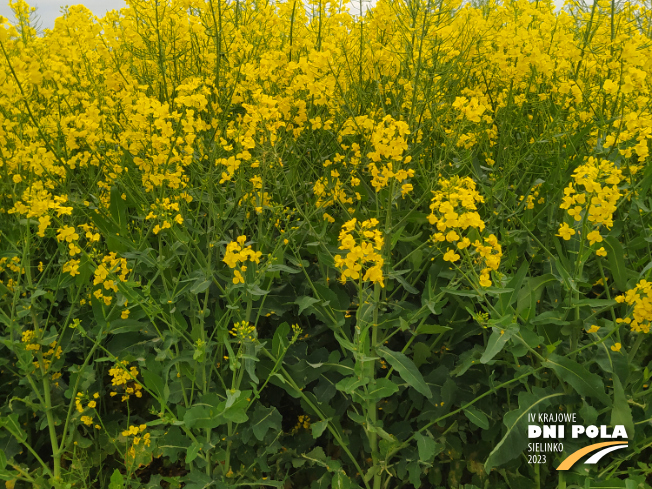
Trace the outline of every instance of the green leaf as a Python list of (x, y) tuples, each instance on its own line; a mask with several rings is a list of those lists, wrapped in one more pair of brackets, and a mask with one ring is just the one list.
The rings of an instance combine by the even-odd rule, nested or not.
[(252, 429), (255, 437), (260, 441), (262, 441), (267, 433), (271, 429), (277, 431), (281, 430), (282, 417), (275, 407), (266, 408), (259, 404), (257, 404), (252, 417)]
[(363, 396), (368, 400), (377, 400), (388, 397), (399, 391), (399, 387), (390, 380), (385, 378), (378, 378), (373, 385), (369, 387), (366, 396)]
[(402, 274), (410, 270), (402, 270), (400, 271), (393, 271), (388, 274), (388, 278), (394, 279), (398, 281), (400, 285), (402, 285), (404, 289), (408, 292), (412, 294), (418, 294), (419, 290), (407, 282), (402, 276)]
[[(481, 363), (485, 364), (492, 360), (504, 347), (507, 342), (518, 330), (517, 328), (511, 327), (506, 329), (494, 328), (492, 333), (488, 341), (485, 351), (480, 359)], [(516, 326), (515, 324), (509, 326)]]
[(437, 453), (439, 447), (441, 452), (441, 447), (431, 438), (422, 434), (418, 432), (414, 434), (414, 437), (417, 441), (417, 445), (419, 456), (420, 461), (424, 463), (432, 463), (434, 457)]
[(267, 487), (284, 488), (286, 482), (267, 479), (259, 479), (252, 482), (246, 482), (235, 484), (236, 487)]
[(534, 387), (532, 393), (525, 391), (520, 392), (518, 396), (519, 407), (516, 409), (505, 414), (503, 421), (508, 430), (489, 455), (485, 463), (485, 470), (488, 475), (493, 467), (499, 466), (521, 455), (526, 447), (528, 442), (527, 433), (527, 413), (531, 411), (540, 412), (550, 405), (551, 401), (555, 398), (566, 395), (563, 392), (555, 393)]
[(183, 420), (187, 428), (208, 429), (212, 429), (227, 422), (224, 419), (216, 415), (215, 411), (206, 406), (200, 405), (195, 405), (186, 410)]
[(536, 277), (527, 279), (527, 280), (519, 292), (517, 300), (516, 312), (524, 319), (527, 320), (533, 317), (536, 311), (537, 302), (540, 298), (546, 284), (559, 281), (553, 274), (546, 274)]
[(611, 426), (623, 425), (627, 431), (628, 437), (631, 441), (634, 438), (635, 430), (631, 409), (629, 406), (624, 390), (618, 375), (613, 375), (614, 389), (614, 396), (613, 407), (611, 415)]
[(583, 406), (579, 409), (579, 413), (582, 419), (584, 424), (587, 425), (595, 424), (597, 420), (598, 416), (598, 411), (592, 406), (583, 399)]
[(607, 252), (607, 258), (616, 286), (623, 292), (627, 290), (627, 275), (624, 258), (624, 251), (622, 246), (616, 238), (612, 236), (606, 236), (602, 242), (604, 247)]
[(418, 369), (410, 359), (402, 353), (392, 351), (383, 346), (381, 346), (376, 348), (377, 353), (389, 363), (399, 374), (405, 382), (427, 398), (432, 398), (432, 393), (428, 385), (427, 385)]
[[(246, 413), (249, 402), (246, 398), (251, 394), (251, 391), (236, 391), (233, 395), (227, 390), (227, 399), (224, 411), (220, 415), (228, 421), (236, 423), (245, 423), (249, 418)], [(217, 407), (221, 407), (221, 405)]]
[(272, 352), (273, 356), (277, 358), (288, 348), (289, 342), (287, 337), (290, 331), (290, 327), (286, 321), (276, 328), (272, 342)]
[(591, 373), (585, 368), (573, 360), (553, 354), (548, 357), (547, 361), (541, 363), (545, 366), (553, 369), (559, 378), (571, 385), (581, 396), (588, 396), (598, 399), (607, 406), (611, 406), (611, 400), (606, 393), (602, 379), (596, 374)]
[(302, 296), (295, 300), (294, 304), (300, 305), (299, 306), (299, 314), (300, 314), (306, 309), (312, 306), (316, 303), (320, 302), (320, 300), (309, 296)]
[(413, 360), (417, 368), (426, 363), (431, 354), (430, 348), (428, 344), (422, 342), (418, 342), (413, 345)]
[(407, 467), (408, 471), (408, 477), (409, 483), (413, 485), (415, 489), (419, 489), (421, 485), (421, 481), (422, 471), (419, 465), (419, 461), (413, 460), (408, 463)]
[(336, 472), (333, 477), (331, 483), (331, 489), (350, 489), (351, 485), (351, 482), (349, 478), (345, 473), (346, 472), (340, 470), (340, 471)]
[(441, 291), (446, 292), (450, 294), (458, 296), (467, 297), (480, 298), (481, 296), (477, 292), (470, 290), (459, 290), (447, 287), (443, 287), (442, 286)]
[(0, 428), (4, 428), (12, 434), (17, 441), (21, 442), (25, 441), (27, 437), (26, 433), (22, 429), (18, 419), (19, 418), (17, 414), (13, 413), (6, 417), (0, 417)]
[(344, 392), (348, 394), (353, 394), (356, 389), (368, 383), (370, 379), (367, 377), (362, 378), (358, 378), (353, 376), (354, 377), (346, 377), (340, 380), (336, 385), (336, 389)]
[(212, 283), (212, 281), (207, 279), (197, 279), (194, 284), (190, 287), (189, 292), (193, 294), (198, 294), (203, 292), (207, 290)]
[(612, 306), (617, 304), (617, 301), (610, 299), (583, 299), (572, 303), (571, 307), (578, 306), (587, 306), (595, 308)]
[(286, 265), (278, 264), (273, 264), (273, 265), (268, 266), (267, 271), (272, 272), (276, 272), (276, 271), (289, 273), (293, 274), (300, 273), (299, 269), (292, 268)]
[(153, 373), (148, 370), (142, 369), (141, 372), (146, 387), (152, 391), (156, 396), (158, 401), (163, 405), (167, 399), (166, 397), (165, 386), (164, 382), (161, 376)]
[(110, 479), (109, 489), (123, 489), (124, 485), (124, 479), (122, 475), (119, 471), (118, 469), (115, 469)]
[(188, 448), (186, 454), (185, 462), (187, 463), (191, 463), (198, 455), (200, 450), (201, 450), (201, 446), (199, 443), (195, 442), (189, 447)]
[(417, 335), (424, 334), (440, 334), (453, 329), (451, 327), (433, 324), (422, 324), (417, 328), (416, 333)]
[(121, 197), (121, 193), (117, 186), (115, 186), (111, 189), (109, 210), (112, 218), (120, 230), (121, 236), (126, 236), (127, 232), (127, 220), (126, 216), (127, 204)]
[(325, 420), (324, 420), (311, 424), (312, 435), (314, 439), (316, 439), (320, 437), (327, 428), (330, 418)]
[[(513, 304), (517, 301), (519, 293), (520, 295), (521, 286), (527, 274), (529, 268), (529, 264), (525, 259), (516, 273), (507, 284), (504, 290), (512, 293), (502, 293), (497, 304), (497, 309), (500, 314), (507, 314)], [(497, 289), (492, 289), (496, 292), (497, 292)]]
[(469, 406), (469, 407), (463, 410), (464, 413), (470, 422), (482, 429), (487, 430), (489, 429), (489, 424), (487, 416), (481, 411), (473, 406)]

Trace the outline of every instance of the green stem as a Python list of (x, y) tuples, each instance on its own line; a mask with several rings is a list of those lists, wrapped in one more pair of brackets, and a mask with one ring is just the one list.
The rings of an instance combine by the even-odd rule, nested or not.
[[(373, 401), (369, 400), (366, 407), (367, 413), (374, 430), (373, 432), (368, 432), (368, 434), (372, 456), (373, 466), (376, 468), (379, 462), (378, 455), (378, 442), (375, 427), (377, 420), (377, 401)], [(371, 342), (369, 350), (369, 354), (372, 358), (376, 356), (375, 350), (378, 339), (378, 304), (380, 296), (380, 286), (377, 282), (374, 286), (374, 303), (372, 331), (371, 338)], [(368, 366), (370, 382), (372, 390), (375, 384), (375, 370), (376, 360), (371, 360)], [(373, 484), (373, 489), (380, 489), (382, 482), (382, 474), (380, 470), (376, 470), (374, 475)]]
[(60, 482), (61, 470), (61, 460), (58, 439), (56, 432), (55, 421), (52, 412), (53, 409), (51, 397), (51, 388), (49, 379), (44, 364), (43, 354), (39, 351), (39, 365), (42, 376), (42, 382), (44, 391), (45, 409), (53, 460), (53, 476), (55, 483)]

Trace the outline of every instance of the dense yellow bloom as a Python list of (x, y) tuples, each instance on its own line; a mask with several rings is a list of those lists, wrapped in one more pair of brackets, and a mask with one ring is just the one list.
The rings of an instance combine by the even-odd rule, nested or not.
[(247, 270), (246, 264), (248, 261), (259, 265), (262, 252), (253, 250), (251, 245), (244, 247), (247, 240), (247, 236), (241, 235), (234, 241), (227, 244), (225, 255), (222, 261), (227, 264), (231, 268), (239, 267), (234, 270), (234, 275), (232, 279), (233, 284), (237, 285), (245, 283), (245, 277), (241, 274)]
[[(139, 398), (142, 397), (142, 385), (135, 380), (139, 373), (137, 367), (133, 366), (127, 368), (129, 362), (125, 361), (117, 362), (109, 371), (109, 374), (112, 378), (112, 385), (114, 388), (118, 388), (124, 392), (122, 399), (123, 402), (129, 399), (132, 394)], [(109, 395), (115, 396), (118, 391), (112, 391)]]
[(468, 237), (473, 233), (480, 234), (485, 230), (485, 224), (477, 210), (479, 204), (483, 203), (484, 199), (476, 189), (476, 184), (470, 177), (462, 178), (455, 176), (450, 179), (440, 180), (438, 190), (434, 191), (430, 207), (430, 213), (427, 217), (430, 224), (435, 225), (437, 232), (430, 237), (435, 244), (442, 243), (449, 243), (442, 250), (444, 260), (452, 263), (458, 261), (461, 257), (455, 250), (467, 253), (471, 256), (473, 264), (479, 266), (478, 281), (481, 287), (488, 287), (492, 285), (490, 274), (492, 270), (497, 271), (500, 265), (502, 254), (502, 248), (496, 236), (491, 234), (483, 238), (483, 242), (477, 239), (473, 241)]
[(652, 283), (645, 280), (641, 280), (637, 284), (635, 288), (629, 290), (623, 295), (618, 296), (615, 298), (618, 302), (627, 304), (632, 307), (631, 311), (625, 319), (616, 319), (619, 323), (623, 322), (629, 325), (632, 330), (641, 333), (649, 333), (652, 322)]
[[(586, 163), (576, 168), (572, 175), (573, 181), (564, 190), (564, 196), (560, 208), (566, 210), (566, 213), (576, 221), (581, 221), (585, 215), (591, 229), (586, 236), (591, 246), (604, 240), (600, 232), (602, 226), (610, 230), (613, 224), (613, 215), (616, 210), (618, 200), (623, 196), (618, 186), (624, 178), (621, 170), (615, 167), (612, 162), (591, 157), (587, 157)], [(569, 241), (576, 231), (564, 222), (560, 227), (557, 235)], [(605, 248), (601, 247), (595, 252), (599, 256), (606, 256)]]
[(384, 241), (383, 235), (379, 230), (375, 229), (378, 224), (378, 220), (374, 218), (360, 222), (355, 218), (348, 221), (342, 226), (339, 237), (340, 244), (339, 249), (348, 251), (344, 257), (338, 254), (334, 256), (335, 267), (342, 269), (341, 282), (345, 283), (347, 279), (367, 281), (380, 284), (384, 288), (384, 278), (382, 270), (384, 263), (382, 252)]

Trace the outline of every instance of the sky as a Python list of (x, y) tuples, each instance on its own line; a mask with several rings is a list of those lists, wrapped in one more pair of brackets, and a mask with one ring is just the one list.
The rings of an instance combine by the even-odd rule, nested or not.
[[(37, 7), (36, 15), (39, 17), (41, 29), (49, 28), (53, 29), (55, 19), (61, 15), (61, 6), (66, 5), (65, 0), (26, 0), (29, 5), (33, 7)], [(95, 16), (103, 17), (107, 11), (120, 9), (126, 7), (125, 0), (90, 0), (74, 1), (70, 5), (82, 4), (92, 11)], [(9, 6), (8, 0), (0, 0), (0, 14), (13, 22), (15, 21), (12, 10)]]
[[(61, 15), (61, 8), (64, 4), (65, 0), (27, 0), (28, 4), (33, 7), (37, 7), (36, 15), (40, 18), (40, 25), (41, 29), (50, 28), (54, 28), (54, 20)], [(99, 17), (103, 17), (107, 11), (117, 10), (126, 6), (125, 0), (84, 0), (74, 4), (81, 3), (93, 12), (93, 14)], [(13, 12), (9, 6), (8, 0), (0, 0), (0, 15), (5, 17), (14, 22)], [(349, 11), (353, 14), (357, 13), (358, 0), (354, 0)], [(555, 0), (558, 6), (562, 4), (564, 0)], [(370, 0), (363, 0), (364, 3), (370, 3)]]

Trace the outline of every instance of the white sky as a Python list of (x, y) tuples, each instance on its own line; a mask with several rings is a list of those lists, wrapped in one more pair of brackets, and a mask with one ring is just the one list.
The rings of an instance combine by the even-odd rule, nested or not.
[[(36, 15), (40, 18), (40, 25), (41, 29), (50, 28), (54, 28), (54, 20), (61, 15), (61, 8), (64, 4), (65, 0), (27, 0), (28, 4), (33, 7), (37, 7)], [(107, 11), (113, 10), (117, 10), (126, 6), (125, 0), (83, 0), (83, 4), (93, 12), (97, 17), (103, 17)], [(12, 10), (9, 6), (8, 0), (0, 0), (0, 15), (8, 18), (11, 22), (15, 21)], [(359, 0), (352, 0), (350, 11), (354, 15), (358, 10)], [(563, 4), (563, 0), (554, 0), (559, 7)], [(369, 4), (372, 0), (363, 0), (363, 4)]]
[[(36, 14), (41, 22), (37, 22), (42, 29), (48, 28), (52, 29), (56, 18), (61, 16), (61, 7), (66, 4), (66, 0), (26, 0), (29, 5), (37, 8)], [(120, 9), (126, 7), (125, 0), (85, 0), (73, 3), (73, 5), (81, 3), (93, 12), (95, 16), (103, 17), (107, 11)], [(0, 14), (8, 19), (12, 22), (16, 21), (12, 11), (7, 0), (0, 0)]]

